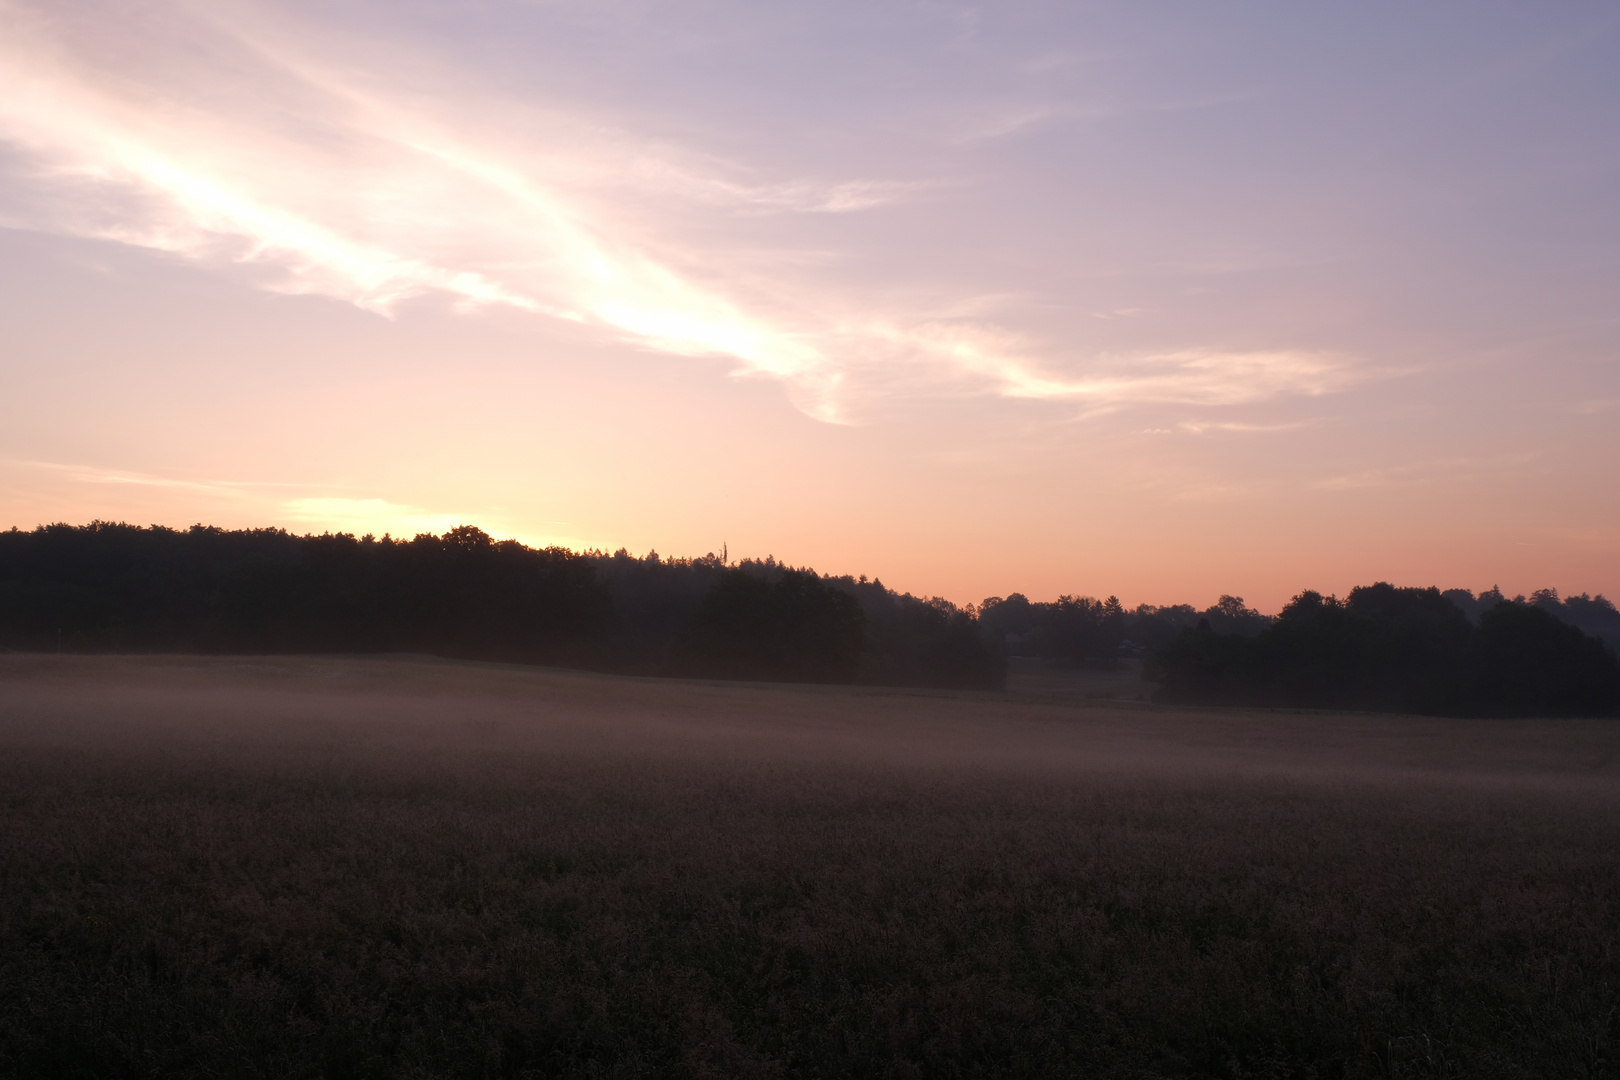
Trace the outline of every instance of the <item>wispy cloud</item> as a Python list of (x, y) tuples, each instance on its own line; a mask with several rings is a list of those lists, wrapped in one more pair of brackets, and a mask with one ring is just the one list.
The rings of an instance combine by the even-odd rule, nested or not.
[[(247, 39), (229, 27), (197, 28), (219, 61), (236, 60), (271, 93), (302, 106), (294, 117), (264, 117), (250, 108), (217, 109), (188, 98), (178, 106), (166, 97), (167, 86), (129, 85), (76, 53), (70, 29), (8, 4), (0, 104), (0, 133), (32, 153), (41, 180), (97, 196), (54, 207), (57, 227), (196, 257), (229, 256), (280, 267), (285, 291), (326, 293), (383, 313), (403, 299), (435, 291), (473, 305), (499, 304), (600, 325), (664, 352), (734, 356), (749, 371), (789, 378), (813, 378), (825, 360), (798, 337), (679, 272), (605, 213), (535, 176), (520, 149), (482, 146), (459, 136), (441, 122), (289, 56), (281, 43)], [(551, 170), (591, 173), (606, 166), (557, 145), (540, 145), (528, 154), (574, 157)], [(862, 200), (861, 189), (845, 185), (820, 193), (818, 210), (851, 205)], [(766, 194), (782, 204), (818, 202), (817, 192), (802, 184)], [(761, 196), (733, 185), (738, 198)]]
[(1212, 432), (1239, 434), (1260, 434), (1297, 431), (1316, 426), (1316, 421), (1308, 419), (1303, 420), (1264, 424), (1233, 421), (1191, 420), (1178, 424), (1178, 430), (1189, 434), (1200, 435)]
[(1022, 334), (994, 324), (939, 320), (915, 311), (891, 310), (857, 290), (809, 289), (756, 268), (738, 273), (725, 252), (677, 242), (659, 227), (659, 205), (729, 213), (848, 214), (903, 200), (929, 185), (905, 179), (763, 177), (758, 167), (726, 163), (562, 109), (523, 104), (520, 123), (498, 123), (512, 103), (434, 98), (379, 69), (325, 59), (344, 45), (312, 49), (313, 30), (289, 27), (251, 5), (154, 5), (137, 20), (119, 8), (90, 4), (65, 16), (56, 7), (0, 0), (0, 139), (25, 155), (31, 175), (10, 216), (23, 225), (124, 242), (200, 260), (245, 263), (272, 271), (267, 288), (335, 297), (385, 315), (409, 298), (436, 293), (472, 309), (496, 304), (579, 323), (661, 353), (729, 357), (737, 373), (783, 380), (805, 412), (831, 422), (849, 417), (852, 399), (926, 385), (1111, 409), (1142, 401), (1222, 406), (1282, 395), (1331, 393), (1365, 376), (1345, 360), (1303, 351), (1236, 352), (1207, 349), (1085, 359), (1049, 344), (1036, 351)]
[(1337, 356), (1303, 351), (1235, 351), (1197, 350), (1100, 357), (1079, 374), (1056, 374), (1019, 355), (1020, 339), (995, 327), (923, 327), (915, 336), (923, 348), (952, 360), (958, 367), (993, 380), (1006, 396), (1080, 401), (1097, 407), (1114, 408), (1130, 403), (1157, 403), (1220, 406), (1244, 404), (1286, 394), (1316, 396), (1339, 391), (1367, 378), (1370, 373)]
[(1441, 482), (1452, 483), (1485, 475), (1493, 477), (1528, 466), (1540, 456), (1534, 452), (1484, 457), (1458, 457), (1403, 463), (1323, 477), (1308, 484), (1311, 489), (1327, 491), (1343, 491), (1418, 486)]
[(643, 155), (634, 164), (629, 172), (635, 182), (695, 201), (720, 207), (765, 212), (788, 212), (832, 214), (856, 212), (899, 202), (914, 194), (940, 185), (915, 181), (855, 179), (828, 183), (805, 180), (752, 182), (746, 178), (728, 175), (742, 171), (726, 162), (709, 162), (706, 171), (696, 162), (685, 164), (674, 156)]
[(223, 497), (234, 497), (254, 493), (272, 492), (277, 489), (300, 488), (306, 490), (312, 485), (277, 482), (187, 478), (162, 475), (124, 469), (110, 469), (88, 465), (10, 458), (2, 463), (8, 466), (57, 474), (72, 482), (86, 484), (143, 488), (171, 489)]

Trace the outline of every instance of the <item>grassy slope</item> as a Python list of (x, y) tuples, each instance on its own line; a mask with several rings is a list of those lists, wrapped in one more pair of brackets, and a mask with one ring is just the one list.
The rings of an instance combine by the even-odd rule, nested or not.
[(679, 683), (422, 661), (7, 657), (0, 670), (0, 1073), (22, 1076), (980, 1076), (1612, 1076), (1620, 994), (1620, 726), (1598, 722), (1501, 722), (1094, 707), (982, 695)]

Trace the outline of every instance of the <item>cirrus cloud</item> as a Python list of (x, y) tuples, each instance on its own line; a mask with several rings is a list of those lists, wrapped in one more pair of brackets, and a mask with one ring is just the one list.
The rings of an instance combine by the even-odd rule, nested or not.
[(1081, 403), (1093, 411), (1146, 402), (1223, 406), (1283, 395), (1332, 393), (1369, 374), (1344, 359), (1302, 350), (1227, 351), (1205, 348), (1082, 357), (1062, 348), (1034, 349), (1021, 331), (993, 324), (950, 322), (833, 285), (810, 289), (773, 270), (769, 256), (744, 272), (728, 249), (680, 240), (670, 220), (694, 214), (848, 214), (903, 201), (931, 185), (904, 179), (775, 177), (610, 125), (583, 111), (525, 102), (520, 124), (493, 122), (516, 106), (475, 94), (425, 95), (397, 72), (329, 60), (345, 43), (309, 44), (319, 35), (246, 5), (157, 5), (140, 21), (116, 7), (91, 5), (68, 18), (47, 6), (0, 0), (0, 137), (24, 163), (3, 180), (11, 224), (117, 241), (200, 260), (270, 268), (269, 289), (333, 297), (385, 315), (413, 296), (442, 295), (469, 310), (496, 304), (574, 323), (670, 355), (726, 357), (738, 374), (781, 379), (804, 411), (826, 421), (849, 419), (863, 398), (936, 389)]

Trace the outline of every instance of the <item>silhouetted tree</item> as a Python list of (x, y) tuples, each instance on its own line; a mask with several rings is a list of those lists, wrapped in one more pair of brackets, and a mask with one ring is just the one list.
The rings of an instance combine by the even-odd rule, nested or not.
[(527, 662), (588, 662), (608, 614), (608, 599), (588, 561), (563, 549), (534, 550), (512, 541), (497, 543), (475, 528), (462, 527), (441, 538), (426, 534), (409, 541), (340, 535), (297, 537), (278, 530), (225, 531), (200, 525), (184, 532), (97, 522), (80, 528), (60, 525), (0, 534), (0, 644), (13, 648), (50, 648), (60, 631), (65, 647), (78, 650), (246, 652), (351, 652), (408, 651)]
[(857, 676), (865, 642), (866, 619), (856, 599), (807, 572), (784, 571), (773, 582), (744, 569), (726, 570), (704, 595), (694, 614), (688, 650), (694, 672), (719, 677), (816, 682), (853, 681)]
[(1541, 606), (1502, 602), (1482, 616), (1470, 650), (1463, 683), (1462, 710), (1475, 715), (1506, 716), (1545, 715), (1603, 715), (1620, 710), (1620, 663), (1602, 642), (1561, 621)]
[(961, 689), (1001, 689), (1006, 683), (1006, 654), (982, 635), (977, 613), (938, 597), (925, 599), (890, 591), (879, 581), (858, 581), (847, 576), (829, 580), (856, 598), (867, 618), (868, 644), (861, 666), (861, 681), (880, 684), (930, 686)]
[(302, 652), (416, 652), (455, 657), (581, 666), (647, 674), (715, 673), (729, 677), (839, 680), (937, 686), (1001, 686), (1005, 669), (1000, 651), (985, 647), (972, 611), (892, 593), (877, 581), (822, 577), (769, 559), (744, 561), (733, 569), (713, 553), (693, 560), (531, 548), (514, 541), (496, 541), (472, 525), (404, 540), (335, 534), (296, 536), (278, 529), (229, 531), (199, 525), (185, 531), (98, 522), (0, 532), (0, 648), (89, 651)]
[(1036, 629), (1039, 654), (1050, 663), (1062, 666), (1078, 666), (1098, 662), (1112, 664), (1118, 657), (1119, 645), (1124, 638), (1125, 616), (1120, 602), (1113, 596), (1101, 602), (1092, 598), (1063, 595), (1055, 602), (1038, 606)]
[(201, 525), (184, 530), (99, 522), (0, 532), (0, 648), (73, 651), (402, 652), (637, 672), (993, 689), (1005, 685), (1008, 655), (1036, 656), (1058, 666), (1104, 664), (1144, 651), (1163, 700), (1519, 715), (1620, 710), (1619, 662), (1600, 639), (1620, 643), (1620, 613), (1603, 595), (1562, 597), (1551, 588), (1507, 602), (1499, 591), (1399, 589), (1384, 583), (1354, 589), (1344, 600), (1303, 591), (1273, 620), (1228, 594), (1201, 612), (1188, 605), (1123, 607), (1118, 600), (1069, 595), (1041, 604), (1016, 593), (969, 608), (893, 592), (876, 580), (823, 576), (767, 558), (730, 565), (712, 553), (692, 560), (533, 548), (465, 526), (404, 540), (335, 534), (299, 537), (277, 529), (228, 531)]
[(990, 597), (981, 604), (977, 617), (986, 641), (1009, 656), (1038, 656), (1051, 666), (1068, 667), (1092, 665), (1109, 666), (1122, 657), (1133, 657), (1165, 647), (1184, 630), (1194, 627), (1201, 619), (1218, 631), (1253, 636), (1270, 624), (1271, 618), (1247, 607), (1241, 598), (1224, 594), (1217, 603), (1201, 613), (1190, 605), (1154, 606), (1145, 604), (1127, 611), (1113, 596), (1102, 602), (1089, 597), (1065, 595), (1050, 603), (1033, 603), (1016, 592), (1007, 598)]
[(1561, 715), (1620, 711), (1620, 663), (1604, 646), (1535, 606), (1513, 602), (1498, 603), (1474, 628), (1456, 604), (1436, 589), (1397, 588), (1381, 583), (1354, 589), (1344, 601), (1307, 590), (1291, 600), (1274, 624), (1253, 638), (1217, 633), (1205, 626), (1183, 635), (1153, 657), (1149, 673), (1159, 680), (1161, 700), (1191, 703), (1320, 707), (1472, 715)]
[(1000, 597), (986, 598), (978, 608), (978, 621), (983, 637), (995, 649), (1009, 656), (1034, 655), (1038, 646), (1033, 637), (1039, 615), (1038, 609), (1022, 593), (1013, 593), (1004, 599)]

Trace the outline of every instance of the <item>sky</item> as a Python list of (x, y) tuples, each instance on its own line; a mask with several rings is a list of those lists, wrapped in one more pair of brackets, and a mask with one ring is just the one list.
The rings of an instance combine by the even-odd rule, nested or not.
[(1366, 582), (1620, 594), (1620, 10), (1607, 3), (1032, 3), (485, 0), (77, 0), (72, 4), (0, 0), (0, 527), (97, 520), (407, 535), (468, 523), (533, 544), (684, 555), (767, 556), (964, 603), (1007, 593), (1115, 595), (1127, 603), (1208, 603), (1227, 592), (1271, 612), (1304, 587), (1339, 593)]

